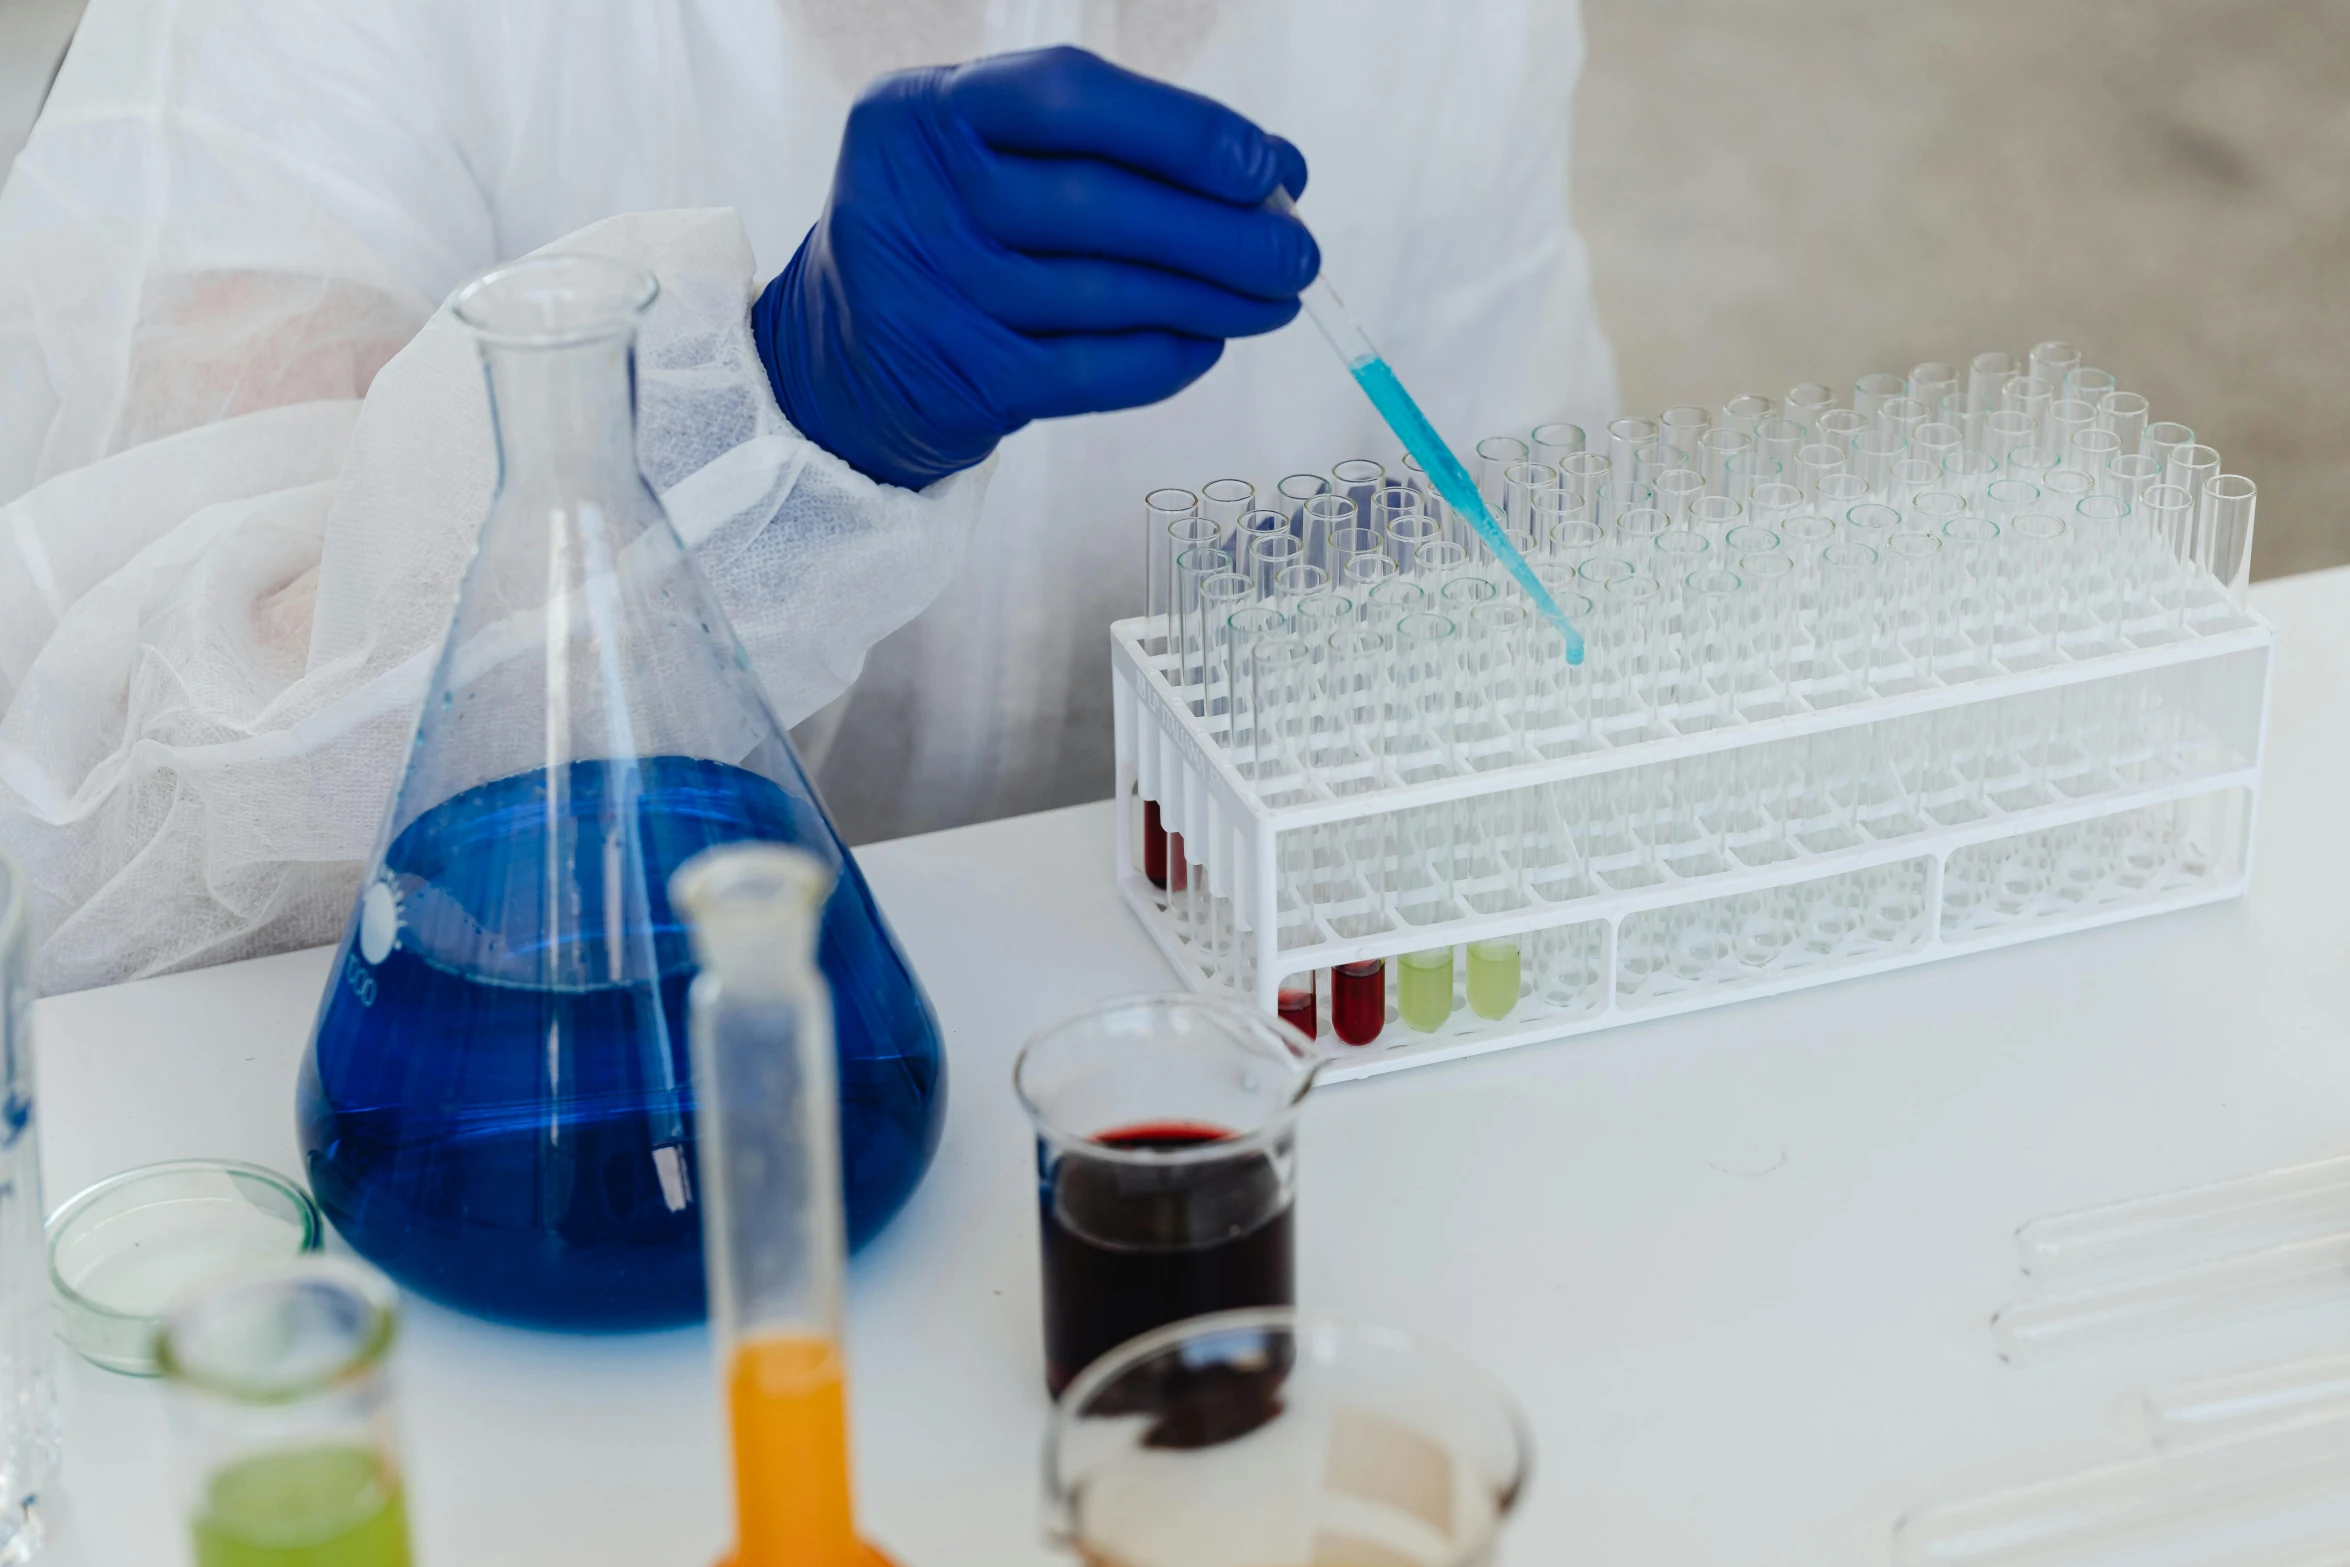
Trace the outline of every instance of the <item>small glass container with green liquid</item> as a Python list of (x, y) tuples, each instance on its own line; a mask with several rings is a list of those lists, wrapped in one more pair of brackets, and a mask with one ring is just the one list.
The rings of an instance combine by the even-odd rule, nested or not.
[(1467, 944), (1467, 991), (1469, 1006), (1478, 1017), (1489, 1020), (1505, 1019), (1519, 1001), (1521, 988), (1521, 947), (1517, 939), (1490, 939)]
[(1454, 948), (1449, 946), (1403, 954), (1397, 961), (1398, 1014), (1407, 1025), (1420, 1032), (1434, 1032), (1450, 1018), (1454, 1003)]
[(341, 1261), (314, 1260), (243, 1275), (191, 1298), (167, 1316), (159, 1341), (158, 1366), (174, 1386), (184, 1500), (196, 1567), (410, 1567), (393, 1406), (384, 1371), (397, 1317), (394, 1293), (379, 1277)]

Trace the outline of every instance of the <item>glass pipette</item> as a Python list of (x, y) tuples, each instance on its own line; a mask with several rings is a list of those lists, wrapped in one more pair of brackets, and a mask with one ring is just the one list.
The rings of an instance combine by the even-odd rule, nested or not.
[[(1504, 532), (1464, 467), (1400, 382), (1323, 274), (1302, 292), (1302, 306), (1406, 450), (1420, 465), (1445, 501), (1467, 518), (1491, 551), (1563, 637), (1568, 663), (1580, 664), (1583, 657), (1583, 639)], [(1298, 213), (1286, 189), (1278, 187), (1264, 205), (1292, 218)]]

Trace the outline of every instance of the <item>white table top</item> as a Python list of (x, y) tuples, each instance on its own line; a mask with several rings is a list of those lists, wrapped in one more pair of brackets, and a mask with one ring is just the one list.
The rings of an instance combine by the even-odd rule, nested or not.
[[(2350, 1151), (2350, 797), (2350, 569), (2261, 585), (2254, 601), (2281, 629), (2259, 866), (2248, 900), (1328, 1090), (1308, 1106), (1302, 1147), (1301, 1290), (1309, 1306), (1435, 1333), (1494, 1367), (1527, 1404), (1538, 1438), (1534, 1485), (1504, 1551), (1507, 1561), (1794, 1567), (1884, 1562), (1889, 1522), (1908, 1506), (2146, 1451), (2137, 1395), (2176, 1372), (2244, 1368), (2320, 1349), (2350, 1333), (2350, 1302), (2206, 1335), (2190, 1343), (2019, 1370), (1995, 1359), (1985, 1322), (2019, 1287), (2008, 1236), (2034, 1215)], [(865, 1526), (909, 1567), (1038, 1562), (1037, 1462), (1044, 1419), (1030, 1141), (1007, 1079), (1020, 1040), (1090, 1001), (1173, 983), (1112, 891), (1110, 807), (1099, 804), (871, 847), (859, 856), (942, 1017), (952, 1066), (949, 1123), (936, 1166), (902, 1218), (854, 1267), (852, 1384)], [(492, 1328), (416, 1302), (400, 1354), (406, 1444), (422, 1567), (702, 1567), (727, 1537), (716, 1398), (699, 1332), (582, 1340)], [(51, 1200), (134, 1163), (207, 1154), (297, 1170), (292, 1082), (328, 957), (316, 950), (45, 1001), (39, 1009), (42, 1135)], [(186, 1559), (165, 1496), (167, 1447), (157, 1388), (68, 1361), (67, 1553), (88, 1567), (159, 1567)]]

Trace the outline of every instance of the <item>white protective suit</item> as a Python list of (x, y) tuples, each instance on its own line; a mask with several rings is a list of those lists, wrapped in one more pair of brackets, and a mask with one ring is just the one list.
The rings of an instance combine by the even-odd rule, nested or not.
[(1110, 786), (1106, 622), (1139, 609), (1140, 496), (1155, 485), (1280, 475), (1393, 445), (1310, 329), (1236, 343), (1206, 379), (1157, 408), (1030, 426), (984, 467), (915, 494), (869, 483), (784, 423), (752, 351), (743, 314), (821, 209), (844, 115), (859, 85), (884, 70), (1066, 40), (1215, 96), (1299, 143), (1314, 171), (1304, 208), (1334, 278), (1441, 426), (1460, 437), (1612, 414), (1613, 374), (1567, 205), (1568, 130), (1583, 41), (1574, 0), (93, 0), (45, 111), (0, 197), (0, 844), (31, 870), (41, 983), (60, 990), (333, 939), (351, 906), (493, 476), (481, 383), (462, 332), (433, 309), (461, 280), (498, 261), (561, 242), (649, 265), (666, 290), (643, 336), (643, 462), (746, 642), (778, 713), (801, 731), (829, 800), (855, 837), (914, 831), (1102, 795)]

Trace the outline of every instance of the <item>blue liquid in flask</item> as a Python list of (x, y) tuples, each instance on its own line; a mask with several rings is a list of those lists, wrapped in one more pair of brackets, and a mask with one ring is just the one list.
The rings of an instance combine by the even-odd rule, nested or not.
[[(312, 1190), (352, 1247), (416, 1291), (461, 1310), (525, 1325), (587, 1330), (645, 1328), (699, 1319), (705, 1307), (699, 1205), (695, 1195), (686, 994), (693, 970), (686, 930), (667, 900), (669, 874), (704, 847), (745, 838), (790, 842), (819, 853), (839, 876), (820, 929), (819, 960), (835, 997), (846, 1204), (852, 1247), (878, 1233), (904, 1204), (930, 1163), (943, 1125), (946, 1068), (935, 1020), (861, 877), (802, 778), (793, 790), (741, 767), (676, 756), (567, 763), (552, 825), (547, 771), (498, 778), (430, 808), (395, 836), (338, 956), (299, 1093), (301, 1129)], [(650, 942), (657, 983), (517, 984), (516, 975), (612, 973), (622, 959), (594, 949), (617, 939), (594, 911), (634, 889), (646, 914), (624, 939)], [(550, 828), (570, 867), (568, 929), (551, 939), (591, 949), (551, 953), (543, 912)], [(634, 792), (635, 852), (604, 852), (606, 795)]]

